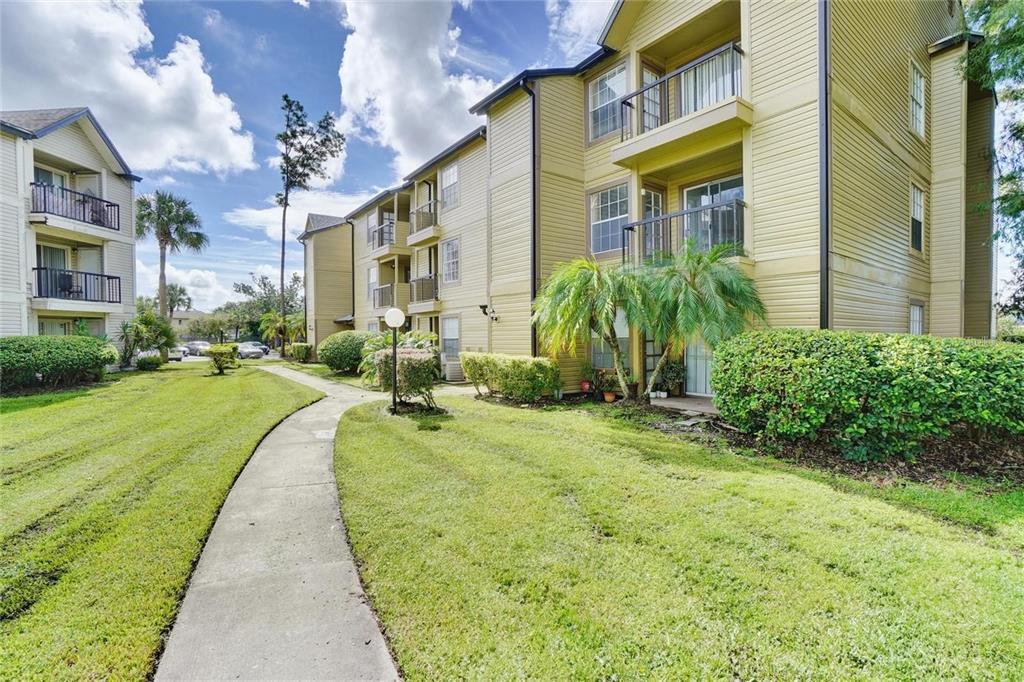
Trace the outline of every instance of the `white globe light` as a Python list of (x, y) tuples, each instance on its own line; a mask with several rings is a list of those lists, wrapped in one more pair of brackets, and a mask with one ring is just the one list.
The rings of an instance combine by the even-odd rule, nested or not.
[(392, 328), (399, 328), (405, 323), (405, 315), (402, 310), (395, 308), (389, 308), (385, 314), (385, 321), (388, 326)]

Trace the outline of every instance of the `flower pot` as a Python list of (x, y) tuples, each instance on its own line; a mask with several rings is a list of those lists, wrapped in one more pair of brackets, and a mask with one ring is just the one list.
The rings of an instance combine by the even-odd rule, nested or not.
[(593, 389), (592, 383), (588, 380), (580, 380), (580, 388), (581, 392), (586, 393), (590, 393)]
[(611, 403), (615, 401), (617, 395), (612, 391), (604, 391), (603, 394), (604, 401), (607, 403)]

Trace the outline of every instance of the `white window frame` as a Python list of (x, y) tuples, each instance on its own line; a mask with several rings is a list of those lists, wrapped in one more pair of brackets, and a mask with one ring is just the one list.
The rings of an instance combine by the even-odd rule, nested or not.
[[(926, 194), (924, 189), (919, 186), (916, 182), (911, 182), (910, 197), (910, 221), (908, 238), (911, 251), (916, 254), (923, 255), (925, 248), (925, 216)], [(914, 221), (919, 221), (920, 227), (920, 248), (914, 245)]]
[[(453, 238), (441, 242), (440, 249), (440, 269), (442, 277), (442, 284), (455, 284), (461, 281), (461, 246), (459, 238)], [(454, 258), (449, 263), (449, 247), (454, 247)]]
[[(630, 199), (628, 183), (623, 183), (593, 191), (588, 196), (589, 247), (591, 254), (601, 254), (611, 252), (622, 249), (622, 226), (629, 223), (629, 203)], [(613, 217), (600, 218), (601, 196), (612, 191), (625, 192), (625, 212)], [(618, 222), (618, 235), (611, 238), (612, 244), (606, 248), (595, 241), (596, 227), (603, 227)], [(614, 202), (609, 202), (605, 205), (618, 204), (623, 200), (620, 193), (618, 197)], [(601, 245), (602, 249), (594, 248)], [(609, 235), (602, 234), (602, 238)]]
[(909, 305), (908, 333), (914, 335), (921, 335), (925, 333), (925, 304), (921, 302), (911, 301)]
[(373, 302), (373, 291), (377, 288), (379, 280), (379, 274), (377, 266), (370, 266), (367, 270), (367, 300)]
[(374, 319), (367, 322), (367, 331), (379, 333), (380, 331), (380, 323), (378, 319)]
[[(454, 316), (448, 316), (440, 317), (439, 322), (439, 333), (440, 353), (445, 356), (445, 361), (448, 362), (456, 360), (461, 352), (461, 318), (456, 315)], [(445, 350), (445, 339), (455, 339), (458, 345), (458, 350), (455, 354), (455, 358), (452, 358)], [(446, 336), (446, 323), (454, 323), (456, 330), (456, 336)]]
[[(622, 127), (620, 97), (626, 93), (626, 62), (619, 62), (587, 83), (586, 101), (587, 107), (587, 120), (588, 140), (592, 142), (602, 139), (618, 131)], [(605, 107), (612, 107), (612, 113), (608, 118), (609, 128), (601, 133), (596, 133), (594, 123), (594, 113)], [(622, 78), (621, 93), (614, 97), (603, 102), (599, 101), (602, 86), (607, 92), (612, 90), (606, 86), (608, 81), (618, 76)]]
[(442, 209), (449, 210), (455, 208), (459, 205), (459, 175), (458, 160), (442, 167), (439, 173), (440, 203)]
[(35, 168), (37, 168), (48, 171), (55, 176), (59, 176), (62, 180), (62, 184), (58, 186), (65, 189), (70, 189), (69, 182), (69, 176), (67, 172), (47, 165), (42, 163), (34, 162), (33, 165), (33, 182), (35, 182)]
[(909, 104), (910, 130), (924, 140), (926, 127), (925, 117), (927, 94), (927, 80), (923, 71), (915, 62), (911, 62), (910, 75)]

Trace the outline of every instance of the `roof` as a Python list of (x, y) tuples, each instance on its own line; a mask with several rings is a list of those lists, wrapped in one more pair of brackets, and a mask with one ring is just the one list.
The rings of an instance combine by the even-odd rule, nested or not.
[(73, 123), (84, 117), (88, 120), (122, 169), (121, 176), (138, 182), (142, 178), (134, 175), (90, 110), (86, 107), (67, 108), (0, 111), (0, 130), (25, 139), (37, 139)]
[(303, 232), (297, 238), (300, 242), (310, 235), (318, 232), (345, 224), (346, 219), (342, 217), (334, 216), (323, 214), (309, 213), (307, 216), (306, 226)]
[(607, 17), (598, 40), (598, 44), (604, 46), (609, 36), (610, 31), (624, 4), (624, 0), (616, 0)]
[(403, 178), (404, 180), (408, 181), (461, 149), (477, 139), (486, 139), (486, 126), (480, 126), (475, 129), (436, 155)]
[(610, 48), (603, 46), (574, 66), (533, 69), (527, 69), (520, 72), (474, 105), (469, 109), (470, 113), (475, 114), (485, 113), (492, 105), (520, 87), (522, 81), (552, 76), (577, 75), (616, 51)]
[(350, 220), (360, 213), (387, 197), (392, 195), (403, 189), (408, 187), (412, 184), (407, 182), (406, 183), (389, 188), (382, 191), (349, 213), (344, 219)]
[(930, 55), (934, 55), (942, 51), (966, 42), (969, 47), (981, 43), (984, 39), (984, 34), (970, 31), (966, 31), (961, 33), (953, 34), (931, 44), (928, 48)]

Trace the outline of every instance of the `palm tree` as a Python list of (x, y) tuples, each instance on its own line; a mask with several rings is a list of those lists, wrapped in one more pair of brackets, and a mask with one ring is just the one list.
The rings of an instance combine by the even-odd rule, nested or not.
[(704, 251), (699, 250), (693, 240), (689, 240), (674, 258), (653, 263), (641, 269), (640, 325), (646, 337), (662, 345), (663, 351), (650, 376), (641, 398), (647, 399), (670, 355), (681, 353), (689, 340), (700, 339), (712, 349), (721, 341), (742, 331), (754, 320), (764, 320), (765, 309), (753, 281), (731, 257), (741, 253), (735, 244), (721, 244)]
[(280, 346), (281, 356), (284, 357), (284, 343), (287, 333), (287, 321), (278, 310), (270, 310), (265, 312), (261, 316), (259, 326), (260, 334), (265, 342), (272, 344), (275, 339), (280, 339)]
[(141, 239), (151, 235), (157, 240), (160, 255), (158, 301), (160, 315), (166, 318), (168, 314), (168, 306), (166, 276), (166, 266), (167, 252), (177, 253), (184, 249), (199, 253), (209, 245), (209, 239), (202, 229), (200, 218), (190, 205), (189, 200), (157, 189), (153, 195), (141, 195), (136, 202), (136, 236)]
[(289, 343), (295, 343), (304, 337), (306, 322), (304, 312), (300, 311), (295, 313), (289, 314), (286, 319), (286, 333)]
[(589, 340), (592, 333), (598, 335), (610, 348), (619, 386), (624, 396), (630, 397), (629, 380), (615, 333), (615, 322), (620, 310), (624, 313), (627, 321), (633, 326), (643, 318), (640, 308), (642, 279), (635, 268), (621, 265), (604, 266), (591, 259), (580, 258), (560, 265), (547, 280), (539, 292), (534, 305), (533, 320), (542, 349), (554, 355), (561, 350), (575, 356), (580, 339)]
[(192, 306), (192, 300), (185, 287), (179, 284), (172, 283), (167, 285), (167, 303), (169, 315), (169, 319), (173, 321), (173, 315), (176, 310), (189, 310)]

